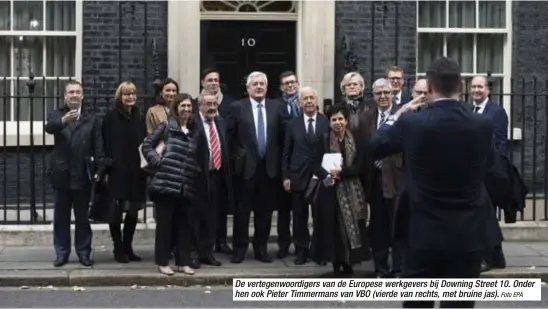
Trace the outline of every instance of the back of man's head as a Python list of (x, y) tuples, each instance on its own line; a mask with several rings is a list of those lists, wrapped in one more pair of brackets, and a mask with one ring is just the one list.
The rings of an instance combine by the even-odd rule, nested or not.
[(442, 57), (435, 60), (431, 65), (427, 71), (426, 77), (429, 85), (429, 89), (432, 99), (441, 98), (452, 98), (459, 94), (461, 86), (461, 71), (457, 62), (447, 57)]

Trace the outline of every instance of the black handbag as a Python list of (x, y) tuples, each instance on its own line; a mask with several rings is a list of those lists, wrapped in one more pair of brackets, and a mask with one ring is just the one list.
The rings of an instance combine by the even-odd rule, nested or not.
[(94, 182), (92, 189), (90, 202), (89, 215), (89, 219), (98, 222), (109, 223), (116, 223), (120, 222), (118, 206), (116, 200), (113, 198), (108, 189), (105, 185), (99, 182)]
[(305, 197), (305, 202), (312, 205), (317, 203), (319, 193), (322, 182), (317, 178), (312, 177), (309, 181), (305, 191), (304, 199)]

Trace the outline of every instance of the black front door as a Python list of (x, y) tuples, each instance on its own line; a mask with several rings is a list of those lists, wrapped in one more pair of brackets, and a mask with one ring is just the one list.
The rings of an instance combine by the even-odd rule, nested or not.
[(246, 96), (245, 80), (248, 74), (254, 71), (263, 71), (267, 76), (269, 82), (267, 96), (273, 98), (280, 96), (279, 83), (279, 75), (286, 70), (296, 71), (296, 35), (295, 22), (289, 21), (236, 21), (210, 20), (201, 22), (201, 68), (215, 67), (220, 71), (221, 83), (226, 86), (225, 93), (229, 93), (238, 99)]

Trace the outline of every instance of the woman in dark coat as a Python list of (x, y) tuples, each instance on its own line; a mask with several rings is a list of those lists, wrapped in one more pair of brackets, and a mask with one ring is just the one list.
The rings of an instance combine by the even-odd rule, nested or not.
[[(114, 245), (114, 259), (120, 263), (128, 263), (128, 261), (141, 261), (141, 258), (134, 253), (132, 243), (138, 218), (138, 213), (143, 207), (146, 201), (146, 174), (140, 167), (140, 157), (138, 148), (146, 136), (146, 128), (144, 120), (139, 109), (136, 105), (136, 86), (130, 82), (122, 82), (116, 91), (114, 107), (104, 117), (102, 128), (102, 135), (104, 143), (105, 155), (110, 159), (111, 163), (107, 168), (105, 179), (107, 187), (110, 193), (116, 200), (116, 216), (109, 224), (110, 232)], [(121, 230), (121, 222), (124, 211), (125, 215), (123, 232)]]
[[(326, 114), (330, 120), (330, 131), (318, 144), (317, 156), (315, 160), (314, 174), (320, 179), (318, 196), (315, 204), (314, 231), (312, 239), (312, 255), (314, 260), (331, 262), (335, 275), (353, 275), (352, 265), (371, 259), (366, 231), (367, 211), (366, 199), (360, 178), (364, 172), (365, 143), (354, 137), (348, 128), (348, 108), (344, 105), (335, 105), (329, 109)], [(328, 171), (322, 167), (322, 160), (325, 153), (340, 153), (342, 157), (341, 165), (335, 166)]]
[[(175, 244), (176, 249), (175, 260), (178, 270), (188, 275), (193, 275), (194, 271), (191, 267), (191, 261), (192, 239), (190, 221), (190, 215), (193, 211), (197, 186), (196, 179), (200, 171), (197, 161), (197, 149), (192, 118), (192, 97), (188, 94), (178, 94), (171, 109), (171, 114), (167, 121), (159, 124), (143, 143), (142, 152), (150, 167), (155, 170), (149, 188), (150, 198), (155, 203), (156, 215), (155, 259), (159, 272), (165, 275), (174, 275), (173, 269), (169, 265), (169, 259), (172, 248), (173, 226), (177, 232)], [(161, 153), (156, 152), (157, 146), (163, 142), (165, 146)]]

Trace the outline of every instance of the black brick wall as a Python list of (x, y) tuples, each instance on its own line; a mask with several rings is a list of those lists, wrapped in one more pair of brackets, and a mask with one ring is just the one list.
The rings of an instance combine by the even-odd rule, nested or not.
[[(166, 77), (167, 71), (167, 1), (146, 1), (146, 20), (145, 16), (145, 1), (83, 1), (83, 52), (82, 56), (83, 66), (82, 78), (85, 90), (85, 103), (100, 114), (104, 114), (110, 106), (116, 88), (121, 80), (132, 79), (136, 85), (141, 98), (139, 103), (144, 107), (144, 94), (151, 95), (154, 76), (152, 58), (153, 53), (152, 40), (156, 40), (156, 49), (158, 53), (157, 67), (160, 79)], [(4, 188), (7, 193), (6, 203), (10, 205), (21, 204), (29, 204), (31, 193), (30, 189), (31, 175), (29, 147), (21, 147), (18, 154), (15, 147), (9, 147), (0, 159), (0, 212), (4, 203)], [(43, 185), (45, 180), (47, 184), (46, 191), (46, 202), (52, 202), (52, 191), (43, 174), (44, 160), (48, 165), (49, 157), (49, 147), (43, 156), (41, 147), (35, 147), (35, 172), (36, 200), (41, 208), (43, 201)], [(17, 169), (17, 158), (19, 158), (20, 173), (18, 178)], [(17, 192), (18, 182), (20, 189), (19, 199)], [(145, 42), (145, 26), (147, 30), (147, 37)], [(118, 14), (121, 6), (122, 18)], [(3, 174), (5, 164), (7, 173)], [(121, 46), (121, 58), (118, 51)], [(118, 30), (121, 24), (121, 34)]]
[[(153, 77), (152, 40), (157, 42), (159, 76), (165, 78), (167, 70), (167, 1), (147, 1), (147, 19), (143, 2), (122, 2), (122, 20), (118, 15), (120, 4), (116, 1), (84, 1), (83, 72), (87, 102), (100, 114), (104, 113), (111, 102), (116, 87), (121, 79), (133, 78), (141, 94), (151, 94)], [(403, 1), (370, 2), (336, 1), (336, 75), (335, 94), (339, 94), (339, 83), (345, 71), (341, 43), (345, 34), (353, 46), (353, 51), (357, 57), (358, 70), (364, 77), (368, 86), (377, 78), (384, 76), (386, 65), (397, 64), (404, 68), (408, 77), (415, 74), (416, 28), (416, 3)], [(513, 5), (513, 17), (512, 76), (515, 82), (512, 92), (532, 94), (534, 90), (533, 78), (537, 78), (538, 91), (546, 91), (545, 82), (548, 78), (548, 61), (545, 57), (548, 52), (548, 2), (515, 1)], [(514, 126), (523, 128), (523, 141), (514, 143), (512, 157), (518, 168), (524, 167), (523, 176), (531, 187), (535, 181), (537, 191), (542, 191), (544, 175), (546, 127), (546, 98), (544, 94), (537, 96), (536, 105), (532, 95), (526, 97), (514, 96), (513, 102)], [(26, 147), (21, 148), (18, 155), (15, 147), (9, 147), (0, 159), (0, 205), (4, 204), (4, 188), (7, 192), (7, 204), (17, 204), (17, 182), (20, 188), (20, 203), (27, 204), (30, 200), (30, 149)], [(42, 186), (44, 180), (43, 169), (44, 158), (41, 146), (35, 149), (35, 172), (36, 198), (40, 208), (43, 201)], [(122, 26), (122, 52), (120, 61), (118, 52), (120, 22)], [(46, 190), (46, 199), (51, 202), (51, 190)], [(20, 174), (17, 176), (17, 157), (19, 157)], [(145, 24), (147, 28), (147, 40), (144, 39)], [(526, 81), (522, 92), (522, 79)], [(3, 173), (5, 165), (7, 173)]]
[(387, 66), (397, 64), (405, 70), (407, 76), (415, 74), (416, 66), (416, 3), (408, 1), (387, 1), (383, 2), (355, 1), (336, 1), (336, 54), (335, 95), (340, 94), (340, 82), (345, 73), (344, 60), (344, 54), (342, 47), (343, 36), (346, 35), (353, 46), (353, 52), (357, 56), (358, 70), (365, 80), (366, 88), (370, 88), (373, 81), (378, 78), (385, 77)]
[(160, 78), (166, 77), (167, 69), (167, 1), (85, 1), (83, 9), (83, 70), (82, 75), (86, 88), (86, 95), (101, 98), (93, 102), (99, 112), (103, 114), (108, 108), (111, 103), (116, 88), (121, 80), (132, 79), (136, 85), (139, 93), (151, 95), (154, 76), (153, 67), (153, 50), (152, 41), (155, 40), (158, 53), (158, 59), (157, 64)]
[[(544, 187), (546, 146), (546, 128), (547, 98), (545, 92), (548, 79), (548, 60), (546, 56), (548, 52), (548, 2), (514, 1), (513, 6), (512, 76), (514, 85), (512, 92), (521, 94), (513, 96), (512, 109), (514, 127), (522, 127), (523, 141), (514, 143), (512, 156), (514, 161), (519, 169), (523, 168), (523, 177), (531, 188), (535, 188), (536, 192), (546, 193)], [(535, 96), (535, 79), (537, 79), (537, 93), (543, 93)]]

